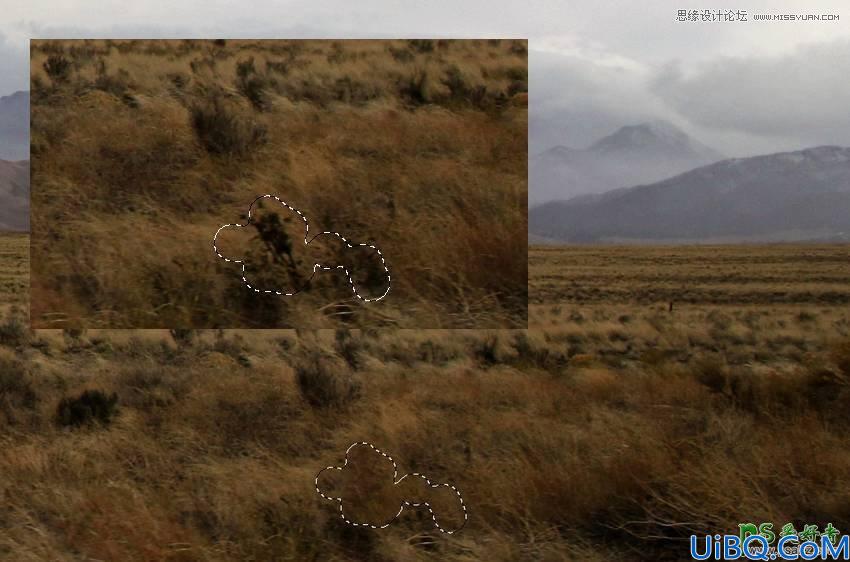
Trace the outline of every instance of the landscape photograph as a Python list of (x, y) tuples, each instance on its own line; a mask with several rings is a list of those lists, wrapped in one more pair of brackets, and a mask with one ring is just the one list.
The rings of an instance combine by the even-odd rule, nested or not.
[[(749, 22), (678, 21), (679, 5), (653, 0), (634, 10), (612, 2), (534, 7), (499, 2), (482, 11), (425, 3), (396, 10), (387, 2), (325, 9), (258, 2), (250, 8), (173, 10), (166, 21), (140, 10), (92, 12), (75, 0), (60, 6), (15, 12), (0, 24), (0, 122), (0, 486), (0, 560), (337, 561), (675, 561), (692, 559), (692, 537), (759, 533), (843, 540), (850, 534), (850, 117), (850, 32), (829, 21), (753, 21), (753, 13), (810, 12), (800, 1), (747, 5)], [(841, 13), (840, 3), (816, 11)]]

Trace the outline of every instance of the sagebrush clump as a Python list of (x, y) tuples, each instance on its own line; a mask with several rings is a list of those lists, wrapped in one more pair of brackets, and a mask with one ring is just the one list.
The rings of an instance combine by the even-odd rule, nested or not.
[(55, 84), (60, 84), (68, 81), (71, 73), (72, 66), (70, 61), (61, 54), (51, 54), (43, 64), (44, 71)]
[(118, 398), (116, 393), (108, 394), (103, 391), (95, 389), (96, 390), (86, 390), (76, 397), (65, 397), (58, 404), (56, 410), (56, 421), (58, 425), (66, 427), (78, 427), (99, 424), (105, 426), (110, 424), (117, 411)]
[(295, 367), (296, 379), (301, 396), (311, 405), (318, 408), (339, 408), (346, 407), (360, 396), (360, 384), (344, 366), (344, 364), (320, 352), (311, 352), (297, 363)]
[(212, 154), (219, 155), (246, 155), (266, 140), (266, 131), (265, 127), (227, 107), (225, 103), (218, 98), (213, 98), (210, 102), (196, 104), (190, 109), (192, 126), (199, 140), (206, 150)]

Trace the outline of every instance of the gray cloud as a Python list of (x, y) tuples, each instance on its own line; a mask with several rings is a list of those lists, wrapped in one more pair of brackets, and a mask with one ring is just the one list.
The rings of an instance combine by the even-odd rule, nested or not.
[(530, 147), (534, 153), (559, 144), (575, 147), (585, 146), (623, 125), (658, 119), (670, 121), (691, 135), (729, 155), (744, 156), (830, 144), (850, 146), (850, 114), (846, 110), (846, 102), (850, 97), (850, 39), (836, 40), (799, 46), (784, 54), (758, 54), (745, 57), (715, 56), (703, 61), (672, 59), (662, 64), (652, 64), (602, 53), (566, 54), (531, 52), (531, 90)]
[(848, 116), (840, 103), (848, 97), (847, 73), (850, 57), (846, 21), (850, 19), (845, 0), (824, 0), (815, 7), (802, 0), (749, 0), (734, 8), (754, 13), (840, 13), (841, 23), (764, 23), (690, 24), (675, 21), (676, 10), (690, 6), (672, 4), (669, 0), (648, 0), (636, 6), (617, 1), (537, 0), (531, 4), (493, 0), (436, 0), (399, 4), (398, 0), (365, 0), (355, 3), (339, 0), (326, 2), (258, 0), (248, 3), (229, 0), (143, 0), (133, 3), (107, 2), (95, 10), (85, 0), (32, 0), (26, 3), (10, 3), (0, 15), (0, 95), (28, 87), (28, 38), (95, 37), (262, 37), (275, 38), (440, 36), (445, 37), (528, 37), (530, 41), (531, 90), (530, 145), (533, 152), (557, 144), (584, 146), (622, 125), (654, 119), (666, 119), (729, 155), (743, 155), (825, 143), (850, 144)]
[(747, 136), (766, 137), (782, 147), (800, 147), (821, 144), (837, 144), (850, 146), (850, 114), (847, 110), (847, 102), (850, 98), (850, 41), (840, 40), (801, 47), (784, 56), (734, 58), (723, 57), (687, 70), (682, 63), (670, 64), (658, 73), (651, 86), (652, 91), (692, 123), (713, 133), (724, 132)]
[(29, 66), (28, 45), (21, 45), (10, 42), (1, 30), (0, 32), (0, 96), (20, 90), (28, 89), (29, 77)]
[(674, 118), (647, 88), (647, 74), (637, 65), (627, 60), (620, 62), (616, 60), (603, 63), (585, 56), (560, 54), (548, 52), (532, 51), (529, 56), (530, 76), (530, 105), (529, 140), (531, 152), (538, 152), (554, 145), (565, 145), (573, 147), (584, 147), (625, 124), (634, 123), (663, 116), (668, 119)]

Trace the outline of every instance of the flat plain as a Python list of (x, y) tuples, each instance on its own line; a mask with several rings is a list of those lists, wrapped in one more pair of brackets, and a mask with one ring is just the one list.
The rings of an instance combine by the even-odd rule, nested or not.
[(25, 234), (18, 234), (0, 233), (0, 310), (5, 311), (13, 305), (26, 307), (28, 302), (29, 256), (29, 236)]
[[(169, 331), (29, 330), (11, 313), (0, 327), (0, 433), (0, 476), (10, 516), (0, 520), (0, 553), (16, 560), (120, 559), (125, 560), (679, 560), (687, 557), (690, 533), (737, 532), (738, 523), (748, 521), (827, 525), (850, 533), (850, 319), (843, 280), (850, 274), (847, 246), (734, 246), (726, 247), (537, 247), (529, 249), (530, 330), (279, 330)], [(341, 522), (336, 505), (317, 496), (312, 482), (319, 468), (340, 463), (346, 447), (364, 439), (391, 453), (403, 471), (417, 471), (460, 488), (470, 511), (469, 524), (456, 535), (440, 534), (424, 511), (411, 509), (381, 532), (350, 527)], [(7, 305), (26, 303), (22, 295), (7, 295)]]

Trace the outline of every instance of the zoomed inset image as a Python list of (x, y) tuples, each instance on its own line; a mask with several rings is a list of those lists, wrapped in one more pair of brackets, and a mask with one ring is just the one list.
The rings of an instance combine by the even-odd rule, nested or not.
[(34, 327), (151, 328), (318, 328), (322, 327), (515, 328), (527, 325), (527, 43), (519, 40), (218, 40), (34, 40), (31, 44), (31, 156), (32, 162), (31, 317)]

